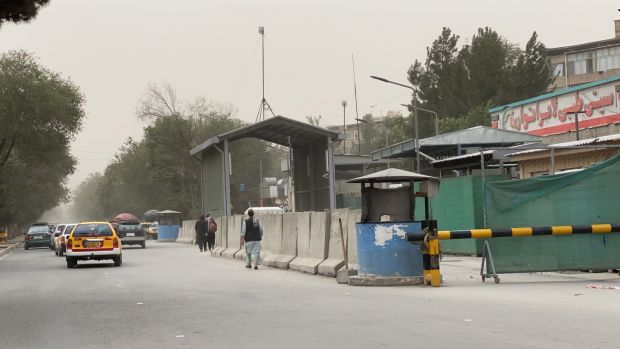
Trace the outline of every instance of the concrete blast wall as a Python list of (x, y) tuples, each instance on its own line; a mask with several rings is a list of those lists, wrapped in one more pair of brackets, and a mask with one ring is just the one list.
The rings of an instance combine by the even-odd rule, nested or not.
[(261, 253), (261, 263), (265, 265), (271, 265), (271, 263), (276, 257), (280, 251), (282, 240), (282, 214), (265, 214), (258, 217), (263, 228), (263, 239), (261, 243), (262, 250)]
[(340, 228), (340, 222), (342, 222), (342, 235), (346, 237), (349, 221), (349, 209), (339, 209), (331, 211), (331, 218), (329, 228), (327, 259), (318, 266), (318, 273), (322, 275), (335, 277), (338, 270), (344, 266), (344, 258), (343, 247)]
[(238, 215), (227, 217), (227, 248), (220, 255), (229, 258), (234, 258), (234, 256), (241, 249), (240, 244), (240, 238), (241, 222), (242, 216)]
[[(278, 224), (274, 227), (274, 231), (271, 235), (267, 235), (267, 230), (265, 227), (265, 238), (264, 251), (262, 259), (264, 265), (284, 269), (288, 269), (291, 261), (296, 257), (297, 252), (298, 220), (303, 213), (286, 213), (278, 215)], [(305, 220), (309, 221), (309, 212)]]
[(193, 244), (195, 243), (195, 226), (196, 220), (184, 220), (181, 227), (179, 236), (176, 241), (184, 243)]
[(216, 217), (215, 220), (218, 226), (218, 230), (215, 235), (215, 242), (216, 246), (214, 250), (215, 255), (220, 256), (222, 252), (226, 249), (227, 245), (227, 217)]
[[(344, 257), (340, 232), (339, 218), (342, 222), (343, 235), (348, 243), (348, 259), (349, 269), (357, 269), (357, 251), (355, 225), (360, 219), (361, 210), (340, 209), (340, 210), (317, 212), (302, 212), (279, 214), (268, 214), (258, 216), (264, 231), (262, 243), (261, 261), (263, 265), (284, 269), (288, 268), (312, 274), (319, 274), (333, 277), (344, 265)], [(216, 234), (216, 245), (215, 254), (232, 258), (245, 259), (245, 249), (240, 247), (240, 235), (243, 216), (238, 215), (227, 217), (217, 217), (218, 230)], [(179, 240), (183, 240), (189, 237), (194, 238), (193, 228), (196, 221), (184, 221), (184, 229)]]
[(318, 274), (318, 267), (327, 257), (327, 253), (329, 234), (329, 223), (330, 215), (328, 211), (323, 212), (297, 213), (298, 217), (297, 222), (298, 235), (297, 239), (298, 243), (298, 250), (297, 257), (291, 261), (289, 268), (295, 270), (313, 274)]

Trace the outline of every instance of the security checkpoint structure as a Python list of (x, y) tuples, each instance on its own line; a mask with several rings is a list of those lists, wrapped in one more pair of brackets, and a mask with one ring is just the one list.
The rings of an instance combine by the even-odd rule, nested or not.
[[(431, 248), (437, 258), (428, 258), (427, 245), (412, 245), (406, 241), (407, 232), (425, 234), (429, 231), (436, 231), (436, 221), (431, 220), (429, 198), (438, 194), (439, 179), (429, 176), (393, 168), (350, 180), (349, 183), (360, 183), (362, 187), (362, 213), (360, 222), (356, 223), (357, 250), (359, 270), (358, 275), (349, 278), (350, 285), (406, 285), (430, 282), (439, 287), (440, 279), (438, 264), (438, 248)], [(415, 221), (416, 198), (424, 198), (424, 220)], [(438, 266), (434, 271), (428, 273), (426, 264), (432, 262)], [(382, 187), (375, 186), (381, 182)], [(415, 182), (419, 183), (416, 189)]]

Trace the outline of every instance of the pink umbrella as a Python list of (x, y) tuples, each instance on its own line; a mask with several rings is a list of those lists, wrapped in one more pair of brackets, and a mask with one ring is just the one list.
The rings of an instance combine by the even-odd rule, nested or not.
[(112, 221), (116, 222), (125, 221), (135, 221), (139, 219), (131, 213), (121, 213), (114, 217)]

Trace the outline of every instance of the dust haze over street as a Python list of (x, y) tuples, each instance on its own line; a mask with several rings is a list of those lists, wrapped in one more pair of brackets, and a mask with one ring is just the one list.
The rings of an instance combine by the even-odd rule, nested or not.
[(455, 348), (617, 348), (620, 344), (616, 329), (620, 320), (620, 290), (585, 288), (590, 284), (620, 287), (617, 274), (605, 273), (596, 274), (582, 273), (510, 274), (502, 275), (502, 284), (481, 283), (479, 276), (479, 258), (446, 256), (442, 262), (445, 287), (356, 287), (336, 284), (335, 279), (264, 267), (258, 271), (245, 269), (241, 261), (219, 258), (198, 252), (195, 245), (150, 242), (147, 249), (125, 248), (123, 267), (115, 268), (111, 263), (81, 262), (76, 269), (67, 269), (63, 258), (56, 257), (49, 249), (17, 250), (0, 259), (0, 309), (3, 319), (0, 329), (0, 348), (58, 348), (79, 346), (85, 348), (192, 348), (203, 347), (222, 348), (241, 347), (250, 343), (257, 348), (393, 348), (410, 347)]

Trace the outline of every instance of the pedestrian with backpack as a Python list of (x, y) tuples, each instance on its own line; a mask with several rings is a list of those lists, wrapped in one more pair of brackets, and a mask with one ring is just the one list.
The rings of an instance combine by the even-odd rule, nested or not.
[(207, 214), (206, 217), (208, 228), (206, 236), (207, 247), (209, 251), (213, 254), (213, 249), (215, 246), (215, 234), (217, 231), (217, 224), (214, 218), (209, 215), (211, 214)]
[(195, 225), (196, 238), (196, 242), (199, 246), (200, 252), (206, 251), (206, 244), (207, 242), (206, 237), (208, 229), (208, 225), (204, 215), (201, 215)]

